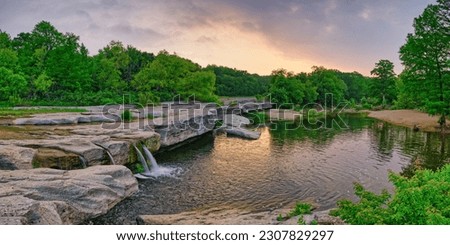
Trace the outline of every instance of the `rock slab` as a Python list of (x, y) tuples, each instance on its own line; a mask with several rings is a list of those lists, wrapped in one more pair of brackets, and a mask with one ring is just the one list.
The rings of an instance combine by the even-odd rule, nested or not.
[(224, 130), (227, 134), (228, 135), (232, 135), (247, 139), (254, 140), (258, 140), (261, 134), (261, 133), (257, 131), (252, 131), (244, 128), (234, 127), (228, 127)]
[[(229, 207), (217, 207), (209, 209), (189, 211), (175, 214), (145, 215), (138, 216), (137, 223), (141, 225), (297, 225), (298, 223), (299, 215), (286, 220), (277, 220), (277, 216), (280, 214), (285, 214), (290, 212), (290, 209), (281, 209), (270, 211), (253, 212)], [(304, 215), (303, 219), (306, 224), (311, 224), (313, 220), (321, 225), (341, 225), (345, 224), (343, 221), (336, 217), (329, 216), (329, 210), (325, 210), (323, 211), (314, 212), (309, 215)]]
[(0, 145), (0, 170), (5, 170), (28, 169), (33, 168), (31, 163), (36, 153), (35, 149), (28, 148), (11, 145)]
[(43, 224), (47, 225), (74, 224), (79, 224), (87, 220), (104, 214), (122, 200), (132, 195), (138, 191), (138, 184), (130, 170), (123, 166), (96, 166), (85, 169), (69, 171), (41, 168), (41, 169), (6, 171), (0, 171), (0, 225), (21, 224)]

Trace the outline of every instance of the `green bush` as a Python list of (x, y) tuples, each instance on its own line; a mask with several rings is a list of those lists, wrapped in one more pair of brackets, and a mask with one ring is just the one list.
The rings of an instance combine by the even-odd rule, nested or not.
[(250, 113), (246, 115), (247, 119), (248, 117), (252, 123), (252, 124), (256, 125), (260, 125), (265, 123), (268, 118), (268, 117), (265, 112), (253, 112), (255, 113)]
[(294, 208), (289, 214), (290, 217), (292, 217), (305, 214), (311, 214), (313, 208), (311, 204), (307, 203), (298, 202)]
[(303, 219), (303, 215), (306, 214), (311, 214), (313, 209), (313, 207), (312, 205), (308, 203), (298, 202), (292, 210), (285, 216), (284, 216), (280, 214), (277, 217), (277, 221), (283, 221), (291, 218), (297, 216), (299, 216), (298, 222), (297, 223), (301, 225), (305, 225), (305, 221)]
[(234, 100), (230, 102), (228, 106), (232, 106), (230, 107), (237, 106), (238, 105), (238, 101)]
[(128, 109), (127, 109), (123, 111), (121, 115), (122, 121), (125, 122), (130, 122), (132, 119), (132, 114), (130, 110)]
[(338, 201), (338, 208), (330, 213), (331, 215), (338, 216), (347, 223), (359, 225), (380, 224), (385, 224), (398, 225), (402, 224), (413, 225), (446, 225), (450, 224), (450, 165), (446, 165), (442, 169), (435, 172), (428, 170), (417, 171), (413, 177), (409, 178), (392, 173), (389, 174), (390, 181), (393, 182), (395, 189), (395, 195), (391, 196), (385, 189), (378, 195), (368, 191), (360, 184), (355, 184), (355, 194), (361, 199), (357, 203), (347, 200)]

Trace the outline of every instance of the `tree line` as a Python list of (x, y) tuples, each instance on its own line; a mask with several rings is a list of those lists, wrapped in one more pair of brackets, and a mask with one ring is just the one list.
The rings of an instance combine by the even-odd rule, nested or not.
[(156, 55), (137, 49), (130, 45), (125, 47), (120, 41), (112, 41), (95, 55), (91, 57), (86, 47), (79, 41), (79, 37), (71, 33), (61, 33), (52, 25), (48, 22), (42, 21), (36, 25), (30, 33), (21, 33), (12, 39), (9, 34), (0, 31), (0, 102), (2, 106), (23, 105), (93, 105), (122, 102), (124, 94), (133, 103), (157, 103), (163, 100), (171, 100), (179, 94), (183, 99), (189, 99), (193, 94), (201, 101), (216, 101), (218, 97), (214, 94), (216, 77), (213, 72), (205, 69), (187, 59), (162, 51)]
[(355, 106), (367, 109), (380, 108), (403, 109), (420, 109), (432, 115), (440, 115), (439, 123), (443, 129), (446, 124), (446, 118), (450, 113), (450, 0), (438, 0), (436, 4), (431, 4), (427, 6), (421, 15), (414, 19), (414, 32), (407, 35), (406, 42), (399, 50), (400, 59), (405, 69), (398, 75), (394, 73), (394, 64), (388, 60), (381, 60), (376, 63), (371, 73), (372, 77), (365, 77), (356, 72), (347, 73), (321, 67), (313, 67), (313, 72), (295, 74), (282, 69), (273, 72), (269, 87), (269, 91), (274, 101), (283, 104), (326, 103), (331, 103), (332, 101), (326, 101), (325, 94), (332, 93), (334, 102), (349, 101)]
[[(211, 102), (218, 102), (218, 96), (270, 96), (273, 102), (280, 104), (304, 105), (310, 103), (331, 104), (347, 101), (355, 107), (367, 109), (380, 108), (419, 108), (431, 114), (441, 115), (439, 123), (445, 125), (446, 116), (450, 115), (450, 19), (450, 4), (448, 0), (438, 0), (436, 4), (429, 5), (420, 16), (414, 20), (414, 32), (407, 35), (406, 42), (399, 51), (404, 70), (398, 76), (394, 71), (394, 64), (387, 59), (376, 62), (369, 78), (357, 72), (344, 72), (315, 65), (311, 72), (294, 74), (283, 69), (274, 70), (270, 76), (264, 76), (226, 67), (213, 65), (202, 67), (194, 62), (163, 50), (156, 55), (138, 49), (130, 45), (126, 46), (119, 41), (112, 41), (92, 56), (74, 33), (60, 33), (51, 23), (43, 21), (38, 23), (31, 32), (20, 33), (12, 39), (8, 33), (0, 31), (0, 106), (27, 105), (95, 105), (121, 102), (126, 94), (128, 102), (145, 104), (171, 100), (177, 95), (186, 100), (193, 99)], [(334, 94), (328, 98), (326, 94)]]
[(210, 65), (204, 68), (189, 60), (163, 50), (156, 55), (138, 49), (130, 45), (125, 46), (119, 41), (112, 41), (92, 56), (74, 33), (61, 33), (49, 22), (41, 21), (29, 32), (20, 33), (12, 39), (6, 32), (0, 32), (0, 105), (93, 105), (122, 102), (124, 94), (132, 102), (145, 104), (171, 100), (178, 95), (183, 99), (194, 98), (201, 101), (218, 102), (218, 96), (263, 96), (270, 93), (275, 102), (300, 104), (304, 102), (324, 102), (325, 93), (333, 93), (336, 100), (347, 99), (359, 102), (370, 94), (368, 85), (371, 79), (355, 72), (347, 73), (315, 66), (311, 74), (302, 73), (295, 75), (284, 70), (275, 70), (271, 76), (264, 76), (222, 66)]

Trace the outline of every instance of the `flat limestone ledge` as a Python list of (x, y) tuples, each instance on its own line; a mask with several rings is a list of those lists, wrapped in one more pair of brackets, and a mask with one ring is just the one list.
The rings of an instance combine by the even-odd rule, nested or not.
[(108, 129), (99, 124), (97, 125), (77, 125), (39, 128), (44, 133), (39, 138), (33, 139), (33, 131), (29, 131), (30, 136), (19, 139), (0, 140), (0, 170), (29, 169), (33, 167), (48, 167), (67, 170), (83, 168), (83, 158), (87, 166), (113, 164), (107, 153), (106, 150), (111, 154), (115, 164), (122, 165), (136, 161), (136, 158), (132, 144), (140, 145), (144, 144), (153, 152), (157, 151), (160, 146), (160, 135), (149, 128), (139, 129), (137, 125), (133, 125), (129, 128), (122, 128), (120, 127)]
[(153, 125), (154, 129), (160, 136), (161, 147), (167, 147), (175, 145), (183, 142), (187, 140), (207, 133), (212, 131), (215, 126), (215, 122), (217, 118), (215, 115), (201, 115), (190, 117), (178, 118), (174, 121), (170, 121), (155, 120), (156, 123)]
[(69, 224), (79, 224), (87, 220), (106, 213), (119, 202), (132, 195), (138, 191), (138, 184), (130, 170), (123, 166), (96, 166), (85, 169), (68, 171), (42, 168), (41, 169), (6, 171), (0, 171), (0, 225), (31, 224), (48, 224), (52, 225)]
[[(253, 212), (245, 210), (228, 207), (217, 207), (209, 209), (190, 211), (174, 214), (148, 215), (144, 215), (138, 216), (137, 221), (139, 225), (297, 225), (299, 217), (298, 216), (282, 221), (277, 220), (278, 215), (288, 213), (292, 210), (288, 208), (279, 209), (271, 211)], [(308, 215), (304, 215), (303, 219), (306, 224), (310, 224), (314, 220), (323, 225), (340, 225), (345, 223), (337, 217), (333, 217), (328, 214), (330, 210), (326, 210), (324, 211), (318, 211)]]
[(216, 207), (211, 209), (190, 211), (174, 214), (148, 215), (139, 215), (136, 222), (141, 225), (275, 225), (281, 223), (276, 220), (277, 216), (277, 212), (258, 212), (256, 213), (245, 210), (237, 209), (229, 207)]
[(12, 121), (12, 125), (59, 125), (70, 124), (87, 123), (102, 122), (106, 122), (111, 123), (120, 120), (120, 118), (116, 116), (116, 117), (110, 115), (107, 117), (100, 113), (52, 113), (48, 114), (39, 114), (32, 116), (28, 118), (18, 118)]

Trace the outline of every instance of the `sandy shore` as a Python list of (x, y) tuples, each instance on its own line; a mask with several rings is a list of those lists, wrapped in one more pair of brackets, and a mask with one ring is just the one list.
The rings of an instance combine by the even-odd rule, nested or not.
[[(430, 116), (425, 113), (412, 110), (384, 110), (382, 111), (372, 111), (367, 115), (370, 117), (385, 121), (397, 125), (404, 126), (412, 128), (416, 125), (421, 131), (432, 132), (439, 132), (440, 128), (438, 122), (439, 116)], [(450, 133), (449, 126), (450, 128), (450, 122), (447, 120), (447, 128), (446, 133)]]

